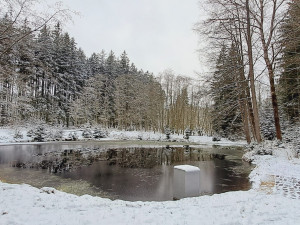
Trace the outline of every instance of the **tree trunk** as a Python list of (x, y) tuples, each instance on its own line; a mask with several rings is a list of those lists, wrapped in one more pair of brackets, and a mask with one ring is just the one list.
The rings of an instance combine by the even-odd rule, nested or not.
[(269, 77), (270, 86), (272, 103), (273, 109), (274, 118), (276, 131), (276, 136), (278, 140), (282, 140), (282, 137), (280, 123), (278, 106), (277, 97), (275, 88), (274, 73), (271, 62), (270, 61), (268, 55), (267, 48), (266, 50), (264, 46), (264, 58), (267, 66)]
[[(246, 101), (245, 94), (244, 90), (242, 86), (238, 87), (242, 90), (242, 95), (241, 93), (239, 103), (240, 107), (241, 115), (243, 123), (243, 127), (246, 139), (248, 144), (251, 142), (251, 138), (250, 134), (248, 118), (249, 117), (248, 112), (247, 102)], [(236, 82), (239, 83), (239, 82), (240, 81)]]
[(258, 110), (256, 96), (255, 86), (254, 79), (254, 70), (253, 55), (252, 51), (251, 24), (250, 17), (249, 0), (246, 0), (247, 21), (247, 45), (248, 49), (249, 67), (250, 89), (251, 89), (252, 103), (253, 108), (254, 124), (255, 134), (257, 142), (259, 143), (262, 141), (260, 132), (260, 128)]
[(268, 71), (270, 86), (272, 103), (273, 109), (274, 117), (276, 132), (276, 136), (278, 140), (282, 140), (282, 136), (281, 132), (279, 116), (277, 98), (275, 87), (274, 74), (273, 67), (271, 62), (269, 58), (268, 47), (269, 45), (270, 47), (271, 40), (274, 30), (274, 24), (276, 9), (276, 1), (274, 1), (274, 3), (272, 15), (271, 28), (270, 35), (267, 42), (266, 41), (264, 31), (264, 8), (263, 1), (261, 0), (260, 3), (260, 24), (259, 22), (260, 28), (259, 26), (260, 37), (262, 44), (264, 56), (264, 58)]

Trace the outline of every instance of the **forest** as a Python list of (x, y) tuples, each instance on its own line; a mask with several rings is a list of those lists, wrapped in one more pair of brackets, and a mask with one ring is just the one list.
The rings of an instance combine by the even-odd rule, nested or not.
[[(84, 124), (99, 125), (105, 128), (116, 128), (130, 130), (145, 130), (162, 131), (167, 127), (177, 132), (181, 132), (188, 127), (192, 129), (206, 129), (209, 133), (211, 129), (204, 122), (208, 107), (203, 107), (197, 86), (189, 77), (176, 76), (172, 70), (167, 70), (155, 77), (152, 73), (138, 68), (131, 62), (125, 50), (120, 56), (116, 56), (112, 50), (107, 54), (104, 50), (99, 53), (93, 53), (90, 57), (86, 56), (83, 50), (78, 47), (75, 40), (68, 33), (63, 31), (59, 22), (52, 27), (45, 25), (37, 32), (33, 32), (26, 19), (17, 25), (13, 16), (6, 14), (1, 17), (0, 25), (3, 32), (0, 41), (1, 65), (0, 78), (0, 104), (1, 108), (0, 121), (1, 126), (23, 123), (30, 120), (40, 120), (52, 125), (58, 125), (66, 127), (73, 126), (80, 126)], [(20, 40), (14, 38), (23, 35)]]
[(299, 121), (300, 100), (299, 95), (299, 40), (299, 1), (268, 0), (246, 1), (215, 0), (207, 2), (209, 15), (207, 19), (196, 24), (195, 29), (201, 38), (205, 38), (208, 42), (207, 52), (212, 62), (212, 72), (197, 79), (178, 75), (169, 68), (157, 75), (137, 68), (125, 51), (118, 57), (113, 51), (96, 53), (89, 56), (77, 45), (76, 40), (63, 30), (59, 19), (52, 25), (46, 20), (37, 26), (32, 25), (32, 17), (21, 7), (19, 12), (14, 5), (4, 5), (0, 15), (0, 125), (5, 126), (21, 124), (33, 120), (42, 121), (51, 125), (64, 127), (89, 125), (130, 130), (148, 130), (164, 132), (167, 128), (176, 133), (181, 133), (188, 128), (200, 134), (218, 135), (225, 137), (244, 136), (249, 143), (253, 140), (260, 142), (264, 139), (282, 139), (283, 120), (293, 124)]

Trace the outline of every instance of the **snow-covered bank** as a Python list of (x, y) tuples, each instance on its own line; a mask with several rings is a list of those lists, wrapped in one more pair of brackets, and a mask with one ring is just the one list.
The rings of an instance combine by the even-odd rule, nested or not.
[[(176, 134), (170, 135), (170, 140), (166, 140), (166, 135), (158, 132), (134, 131), (122, 131), (114, 129), (110, 129), (105, 131), (105, 138), (85, 138), (83, 134), (84, 130), (82, 129), (61, 129), (49, 127), (47, 132), (45, 135), (44, 142), (63, 141), (68, 140), (70, 136), (76, 136), (77, 141), (95, 140), (99, 141), (122, 140), (133, 140), (154, 141), (158, 141), (183, 142), (200, 144), (211, 145), (225, 145), (223, 146), (237, 145), (242, 146), (247, 143), (244, 141), (240, 141), (234, 142), (224, 138), (221, 138), (220, 141), (213, 141), (213, 137), (209, 136), (190, 136), (189, 140), (184, 139), (183, 135), (178, 135)], [(33, 136), (28, 136), (30, 129), (28, 128), (21, 127), (16, 129), (10, 128), (0, 128), (0, 144), (19, 143), (24, 143), (33, 142), (34, 140)], [(60, 133), (60, 138), (55, 138), (57, 133)]]
[[(139, 140), (160, 141), (167, 141), (166, 139), (166, 135), (158, 132), (154, 132), (134, 131), (124, 131), (114, 130), (110, 132), (109, 131), (108, 138), (115, 140)], [(246, 141), (238, 141), (234, 142), (224, 138), (221, 138), (220, 141), (213, 141), (213, 137), (209, 136), (190, 136), (188, 140), (186, 140), (182, 134), (172, 134), (174, 135), (170, 135), (170, 142), (182, 142), (193, 143), (209, 145), (233, 145), (238, 146), (236, 145), (242, 146), (246, 144)]]
[(298, 157), (298, 153), (297, 146), (295, 146), (293, 142), (287, 143), (278, 142), (274, 141), (268, 141), (256, 146), (250, 146), (249, 148), (250, 150), (243, 156), (244, 160), (248, 161), (252, 161), (256, 166), (249, 176), (252, 184), (253, 189), (259, 190), (263, 190), (268, 193), (279, 194), (292, 198), (300, 200), (300, 158)]
[(0, 183), (0, 224), (28, 224), (32, 225), (53, 224), (155, 224), (250, 224), (296, 224), (300, 219), (300, 207), (299, 200), (294, 200), (278, 195), (268, 195), (264, 193), (260, 193), (253, 190), (245, 192), (232, 192), (210, 196), (204, 196), (196, 198), (190, 198), (177, 201), (161, 202), (139, 202), (113, 201), (96, 197), (86, 196), (79, 197), (74, 195), (68, 194), (47, 188), (37, 189), (27, 185), (16, 185)]

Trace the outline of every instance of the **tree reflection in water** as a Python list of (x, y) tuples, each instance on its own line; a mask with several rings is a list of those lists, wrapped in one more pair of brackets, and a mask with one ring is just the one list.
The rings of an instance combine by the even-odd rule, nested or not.
[[(199, 194), (210, 194), (238, 190), (246, 190), (250, 188), (248, 177), (251, 167), (248, 163), (244, 163), (241, 159), (242, 151), (222, 147), (218, 148), (204, 147), (205, 148), (187, 146), (179, 147), (173, 146), (157, 147), (153, 146), (149, 147), (109, 147), (105, 148), (97, 146), (89, 147), (69, 148), (65, 147), (60, 149), (56, 147), (52, 146), (41, 145), (32, 147), (16, 146), (16, 149), (0, 149), (0, 179), (17, 183), (25, 182), (37, 187), (46, 186), (50, 186), (58, 188), (63, 186), (63, 190), (70, 190), (69, 186), (73, 187), (77, 184), (76, 190), (73, 192), (82, 194), (87, 193), (94, 195), (102, 195), (113, 199), (118, 198), (126, 200), (155, 200), (159, 201), (172, 199), (173, 187), (173, 165), (187, 164), (196, 166), (200, 168), (200, 187)], [(48, 171), (55, 172), (57, 166), (56, 177)], [(13, 168), (10, 166), (19, 166), (20, 168)], [(8, 167), (12, 168), (7, 170)]]

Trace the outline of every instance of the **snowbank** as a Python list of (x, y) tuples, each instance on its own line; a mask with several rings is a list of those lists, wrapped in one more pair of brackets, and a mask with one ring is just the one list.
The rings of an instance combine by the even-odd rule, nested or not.
[(31, 141), (31, 138), (27, 137), (26, 135), (28, 130), (23, 128), (24, 129), (22, 129), (4, 128), (0, 127), (0, 143), (14, 143), (18, 141), (19, 140), (15, 138), (16, 131), (17, 132), (19, 131), (23, 136), (23, 138), (20, 138), (20, 141), (25, 142)]
[(183, 199), (178, 201), (158, 202), (139, 202), (113, 201), (101, 198), (88, 196), (87, 195), (79, 197), (74, 195), (63, 193), (50, 188), (37, 189), (27, 185), (16, 185), (0, 183), (0, 223), (4, 225), (13, 224), (28, 224), (32, 225), (53, 224), (140, 224), (245, 224), (296, 224), (300, 218), (300, 207), (299, 200), (288, 199), (279, 195), (269, 195), (255, 191), (239, 192), (231, 192), (217, 195)]

